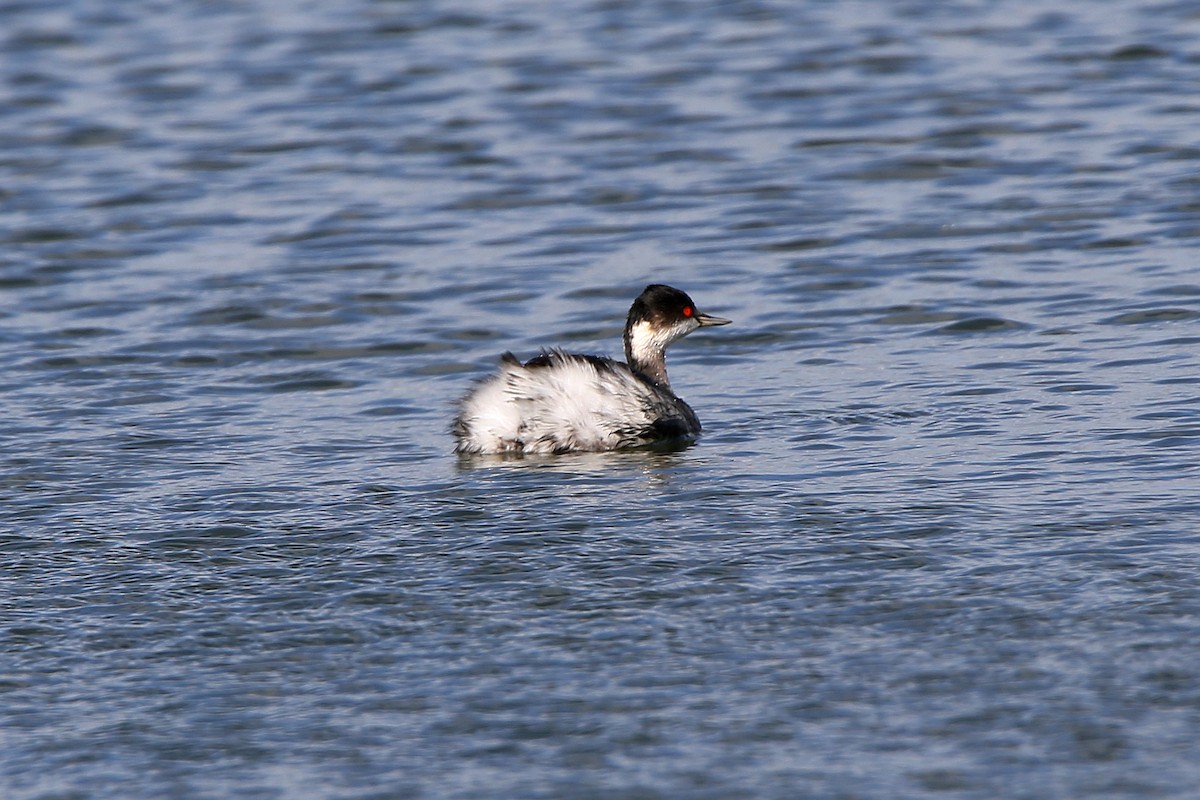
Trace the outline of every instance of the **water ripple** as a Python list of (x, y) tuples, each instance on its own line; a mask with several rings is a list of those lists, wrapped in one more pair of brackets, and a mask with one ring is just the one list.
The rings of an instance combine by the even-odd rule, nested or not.
[[(1193, 18), (1184, 4), (921, 6), (887, 4), (530, 2), (282, 4), (274, 0), (155, 7), (51, 1), (0, 5), (0, 70), (9, 94), (0, 115), (0, 332), (3, 385), (0, 639), (11, 662), (0, 680), (0, 795), (20, 798), (82, 796), (926, 796), (1190, 797), (1195, 791), (1196, 611), (1198, 317)], [(698, 443), (634, 453), (457, 460), (447, 430), (456, 396), (508, 349), (526, 356), (550, 345), (617, 355), (628, 301), (648, 282), (674, 283), (735, 325), (684, 339), (671, 351), (671, 382), (705, 422)]]

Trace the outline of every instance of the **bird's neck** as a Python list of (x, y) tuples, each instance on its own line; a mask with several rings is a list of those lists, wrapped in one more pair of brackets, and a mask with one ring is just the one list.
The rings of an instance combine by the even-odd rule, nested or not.
[(647, 322), (638, 322), (627, 326), (624, 338), (626, 360), (630, 368), (645, 375), (657, 384), (670, 389), (665, 360), (665, 348), (669, 340), (654, 332)]

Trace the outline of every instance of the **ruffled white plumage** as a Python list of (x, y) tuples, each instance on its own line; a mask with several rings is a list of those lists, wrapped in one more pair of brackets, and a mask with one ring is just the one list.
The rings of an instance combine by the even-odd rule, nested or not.
[(599, 451), (639, 446), (664, 438), (698, 433), (701, 425), (685, 402), (622, 363), (604, 358), (574, 355), (555, 349), (526, 366), (507, 354), (498, 373), (480, 382), (462, 401), (454, 429), (458, 438), (456, 450), (461, 453), (556, 453), (576, 450)]

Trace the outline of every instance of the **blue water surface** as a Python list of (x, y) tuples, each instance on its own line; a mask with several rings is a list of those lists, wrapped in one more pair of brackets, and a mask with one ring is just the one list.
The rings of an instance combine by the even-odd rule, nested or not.
[[(0, 796), (25, 800), (81, 798), (1194, 798), (1200, 781), (1200, 146), (1200, 17), (1191, 3), (679, 2), (574, 1), (124, 2), (0, 2), (0, 614)], [(696, 333), (671, 350), (671, 380), (707, 427), (699, 442), (680, 449), (519, 459), (456, 458), (448, 428), (456, 398), (507, 349), (527, 357), (548, 345), (616, 355), (627, 305), (650, 282), (675, 284), (734, 325)]]

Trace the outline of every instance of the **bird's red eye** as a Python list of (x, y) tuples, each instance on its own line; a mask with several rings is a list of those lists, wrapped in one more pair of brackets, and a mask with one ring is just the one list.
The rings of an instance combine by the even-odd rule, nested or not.
[(694, 312), (694, 307), (688, 306), (684, 308), (682, 313), (687, 318), (693, 317)]

